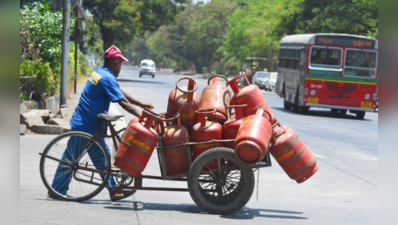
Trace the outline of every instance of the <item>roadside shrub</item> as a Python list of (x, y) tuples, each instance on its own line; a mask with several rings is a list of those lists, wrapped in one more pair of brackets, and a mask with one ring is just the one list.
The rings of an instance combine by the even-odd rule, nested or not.
[[(41, 100), (58, 92), (59, 88), (60, 78), (60, 74), (53, 71), (50, 66), (50, 63), (41, 61), (43, 60), (38, 58), (34, 60), (25, 60), (20, 63), (20, 77), (27, 77), (21, 79), (21, 89), (20, 87), (22, 97), (21, 98), (25, 100), (29, 98), (29, 93), (34, 92), (32, 99)], [(35, 76), (37, 78), (31, 78)]]
[[(60, 58), (61, 60), (62, 23), (63, 19), (62, 12), (51, 10), (51, 3), (44, 0), (41, 2), (26, 3), (23, 9), (20, 9), (20, 76), (25, 77), (30, 77), (35, 76), (38, 78), (32, 79), (27, 79), (21, 78), (20, 90), (21, 90), (22, 99), (28, 98), (30, 94), (28, 89), (34, 91), (34, 98), (39, 99), (49, 95), (53, 95), (59, 92), (59, 87), (61, 67)], [(75, 19), (72, 17), (70, 31), (72, 32)], [(27, 84), (32, 87), (27, 89), (26, 84), (26, 80), (31, 80)]]

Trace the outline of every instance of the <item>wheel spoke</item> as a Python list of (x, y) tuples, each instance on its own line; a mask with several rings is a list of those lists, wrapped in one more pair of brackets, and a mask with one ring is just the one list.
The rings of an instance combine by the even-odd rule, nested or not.
[[(70, 166), (54, 160), (50, 160), (43, 156), (40, 163), (40, 173), (47, 188), (58, 197), (64, 199), (66, 198), (75, 201), (83, 201), (92, 197), (100, 192), (104, 188), (100, 186), (76, 180), (75, 177), (89, 182), (92, 176), (94, 182), (104, 184), (108, 181), (109, 175), (102, 175), (98, 173), (93, 173), (85, 170), (87, 164), (87, 168), (89, 168), (103, 171), (108, 169), (106, 165), (110, 165), (107, 151), (101, 145), (97, 139), (89, 143), (93, 144), (87, 154), (81, 155), (88, 146), (88, 141), (92, 138), (89, 135), (78, 132), (70, 132), (72, 133), (63, 134), (57, 137), (49, 144), (43, 152), (44, 155), (48, 155), (63, 161), (69, 162), (73, 164), (81, 156), (80, 162), (76, 164), (79, 168), (79, 170), (74, 172)], [(66, 197), (65, 194), (72, 197)]]
[(217, 164), (218, 172), (218, 176), (222, 175), (221, 174), (221, 167), (220, 158), (217, 158)]
[(229, 169), (227, 169), (226, 173), (225, 171), (225, 176), (229, 176), (228, 175), (236, 166), (236, 162), (233, 167)]
[(218, 213), (222, 212), (228, 214), (240, 209), (244, 205), (246, 204), (253, 192), (254, 182), (254, 176), (251, 168), (237, 160), (233, 150), (222, 148), (214, 148), (202, 154), (200, 159), (198, 158), (194, 161), (189, 172), (188, 181), (189, 190), (194, 201), (202, 208), (208, 208), (210, 213)]
[(217, 185), (216, 190), (218, 195), (221, 196), (223, 195), (222, 188), (221, 186)]
[[(208, 164), (205, 165), (208, 169), (209, 170), (204, 172), (206, 173), (213, 177), (213, 179), (217, 179), (215, 178), (217, 177), (207, 165)], [(203, 168), (202, 171), (204, 171)]]

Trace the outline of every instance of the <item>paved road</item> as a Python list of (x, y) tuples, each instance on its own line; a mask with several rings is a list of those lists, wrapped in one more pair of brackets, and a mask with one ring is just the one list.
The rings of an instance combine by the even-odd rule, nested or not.
[[(32, 136), (20, 137), (20, 224), (85, 224), (89, 223), (120, 224), (246, 224), (378, 224), (378, 113), (367, 113), (364, 120), (356, 120), (354, 114), (339, 118), (332, 117), (329, 110), (311, 109), (308, 115), (302, 115), (283, 109), (282, 99), (275, 94), (262, 91), (275, 115), (283, 124), (291, 127), (309, 147), (318, 160), (319, 170), (312, 178), (301, 184), (291, 181), (274, 159), (272, 167), (262, 169), (259, 175), (258, 200), (256, 200), (257, 186), (249, 203), (241, 210), (229, 216), (210, 215), (198, 208), (191, 199), (189, 193), (138, 191), (132, 198), (116, 202), (111, 202), (105, 190), (93, 199), (82, 203), (63, 202), (46, 198), (46, 190), (40, 179), (38, 154), (54, 136)], [(155, 78), (147, 77), (139, 78), (137, 70), (124, 69), (118, 79), (121, 87), (142, 101), (151, 102), (155, 107), (155, 111), (159, 113), (166, 110), (168, 95), (180, 76), (159, 72)], [(145, 174), (160, 175), (157, 159), (154, 153), (146, 169)], [(186, 184), (167, 181), (148, 181), (143, 185), (154, 186), (186, 187)], [(200, 93), (206, 85), (206, 79), (196, 79)], [(126, 115), (125, 121), (130, 121), (134, 116)], [(119, 107), (120, 112), (125, 112)]]

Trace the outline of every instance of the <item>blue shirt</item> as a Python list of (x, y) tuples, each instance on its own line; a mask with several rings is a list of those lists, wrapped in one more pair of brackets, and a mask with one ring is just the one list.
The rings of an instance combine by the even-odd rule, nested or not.
[(81, 94), (79, 102), (74, 112), (70, 122), (71, 127), (77, 130), (93, 134), (101, 128), (104, 128), (106, 124), (99, 122), (98, 114), (109, 110), (110, 102), (114, 102), (125, 98), (121, 91), (116, 78), (108, 67), (104, 66), (97, 66), (91, 74)]

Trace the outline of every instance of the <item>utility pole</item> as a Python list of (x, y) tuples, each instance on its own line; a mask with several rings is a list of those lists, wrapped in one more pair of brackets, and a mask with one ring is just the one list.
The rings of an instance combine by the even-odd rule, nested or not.
[[(84, 22), (84, 21), (88, 21), (88, 19), (85, 14), (83, 9), (79, 3), (77, 1), (73, 8), (73, 16), (76, 16), (77, 18), (75, 25), (75, 34), (73, 38), (74, 38), (75, 44), (75, 52), (74, 59), (75, 57), (74, 80), (74, 93), (76, 93), (77, 85), (77, 77), (78, 73), (77, 69), (78, 53), (78, 42), (83, 36), (84, 31), (82, 27), (80, 26), (79, 25), (79, 21)], [(78, 32), (80, 28), (81, 32), (79, 37), (79, 35)]]
[(77, 53), (78, 51), (77, 47), (78, 45), (78, 21), (76, 21), (75, 26), (75, 66), (74, 70), (75, 68), (74, 84), (74, 93), (76, 93), (77, 87), (77, 63), (78, 57), (77, 59), (78, 55)]
[(70, 4), (71, 6), (70, 0), (63, 0), (63, 17), (62, 38), (62, 46), (61, 67), (61, 81), (60, 102), (60, 107), (67, 104), (68, 79), (68, 60), (69, 44), (69, 40), (70, 18)]

